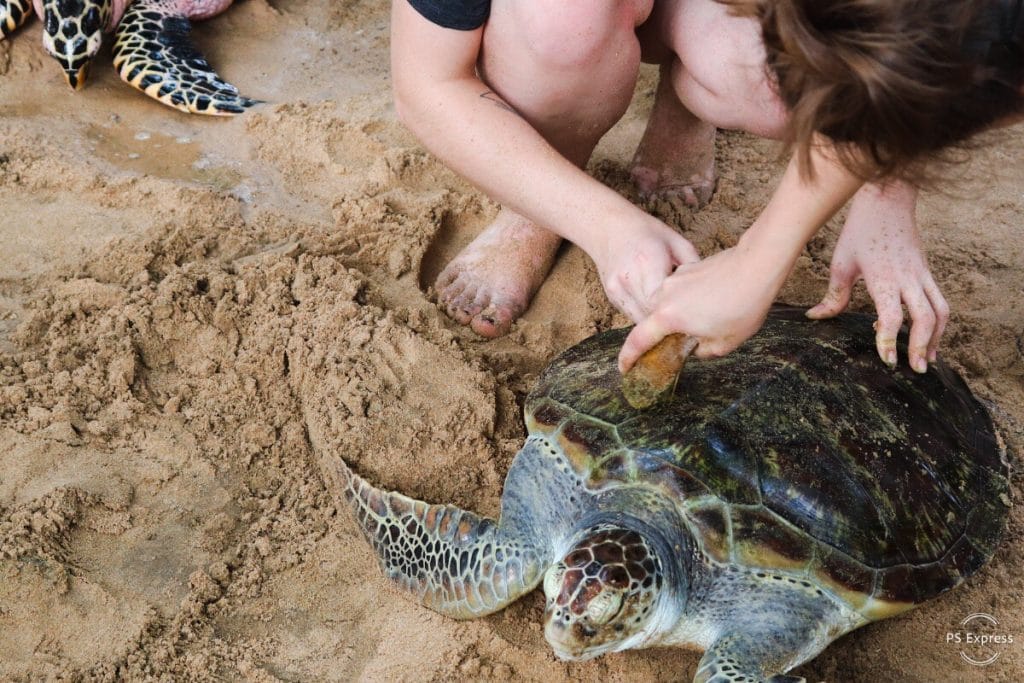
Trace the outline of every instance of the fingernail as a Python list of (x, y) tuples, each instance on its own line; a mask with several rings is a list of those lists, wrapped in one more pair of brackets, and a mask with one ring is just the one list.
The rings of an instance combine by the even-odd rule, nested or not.
[(894, 367), (897, 365), (897, 355), (895, 350), (891, 350), (886, 353), (885, 361), (889, 366)]
[(928, 355), (928, 362), (933, 363), (937, 362), (937, 352), (935, 351), (931, 351)]
[(927, 363), (923, 357), (917, 356), (912, 362), (913, 369), (918, 373), (922, 374), (927, 372)]

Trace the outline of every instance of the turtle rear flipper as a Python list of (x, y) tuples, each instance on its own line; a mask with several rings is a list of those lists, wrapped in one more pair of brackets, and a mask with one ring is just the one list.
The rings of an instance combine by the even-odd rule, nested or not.
[(421, 603), (445, 615), (459, 619), (475, 618), (498, 611), (531, 590), (540, 582), (546, 559), (535, 544), (507, 525), (449, 505), (432, 505), (374, 487), (350, 470), (341, 458), (332, 459), (328, 472), (340, 486), (344, 498), (355, 514), (358, 525), (373, 547), (384, 574), (397, 585), (416, 596)]
[(240, 96), (236, 87), (222, 80), (192, 43), (189, 36), (191, 29), (188, 19), (164, 0), (136, 0), (127, 10), (117, 27), (114, 48), (114, 64), (122, 80), (162, 103), (185, 112), (212, 115), (232, 115), (244, 112), (249, 107), (261, 101)]
[(12, 33), (31, 16), (32, 12), (30, 0), (0, 0), (0, 39), (5, 38)]

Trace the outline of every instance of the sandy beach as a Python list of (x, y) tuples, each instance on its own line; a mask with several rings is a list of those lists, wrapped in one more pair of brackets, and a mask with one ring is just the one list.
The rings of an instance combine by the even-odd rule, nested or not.
[[(347, 510), (338, 508), (317, 463), (324, 454), (342, 457), (375, 485), (496, 515), (505, 472), (525, 437), (521, 404), (538, 373), (557, 353), (593, 333), (629, 322), (607, 302), (594, 267), (579, 249), (566, 246), (535, 303), (507, 337), (485, 342), (438, 310), (431, 284), (446, 262), (496, 215), (497, 207), (426, 152), (394, 116), (388, 72), (388, 4), (380, 0), (244, 0), (221, 16), (196, 26), (195, 40), (221, 75), (264, 104), (233, 120), (182, 115), (143, 96), (119, 81), (104, 47), (84, 91), (73, 93), (40, 44), (37, 19), (0, 47), (0, 681), (208, 681), (690, 680), (700, 655), (666, 648), (617, 654), (578, 664), (556, 661), (542, 635), (543, 596), (538, 590), (495, 616), (456, 623), (413, 603), (386, 584)], [(918, 217), (933, 270), (954, 312), (940, 352), (990, 408), (1012, 452), (1024, 447), (1024, 127), (1001, 131), (950, 173), (956, 181), (924, 196)], [(1021, 681), (1024, 673), (1024, 512), (1016, 505), (1002, 546), (989, 565), (958, 589), (903, 616), (856, 631), (795, 672), (811, 681)], [(764, 205), (781, 172), (776, 145), (741, 134), (720, 136), (718, 190), (710, 206), (696, 213), (676, 202), (647, 201), (645, 208), (680, 230), (706, 255), (733, 244)], [(592, 173), (639, 204), (627, 168), (653, 98), (657, 72), (645, 66), (631, 110), (601, 144), (590, 166)], [(811, 306), (823, 294), (841, 216), (812, 240), (779, 299)], [(991, 614), (1014, 640), (989, 667), (970, 666), (946, 636), (976, 611)], [(874, 310), (861, 286), (852, 308)]]

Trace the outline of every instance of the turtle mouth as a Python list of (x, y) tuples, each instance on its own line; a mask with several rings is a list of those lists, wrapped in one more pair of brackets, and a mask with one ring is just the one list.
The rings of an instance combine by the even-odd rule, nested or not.
[(563, 661), (582, 661), (592, 659), (614, 648), (607, 644), (595, 645), (582, 642), (573, 635), (574, 626), (567, 626), (548, 618), (545, 625), (545, 637), (557, 658)]
[(72, 67), (64, 67), (64, 75), (67, 83), (73, 90), (78, 91), (82, 89), (87, 79), (90, 64), (86, 62), (76, 69)]

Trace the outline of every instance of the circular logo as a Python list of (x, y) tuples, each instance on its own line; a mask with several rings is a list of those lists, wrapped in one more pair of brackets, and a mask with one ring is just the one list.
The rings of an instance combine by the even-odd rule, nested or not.
[(1014, 636), (1000, 629), (998, 621), (993, 615), (978, 612), (971, 614), (961, 621), (958, 630), (946, 632), (946, 642), (958, 645), (960, 657), (966, 662), (974, 666), (988, 666), (997, 661), (1005, 649), (1014, 642)]

